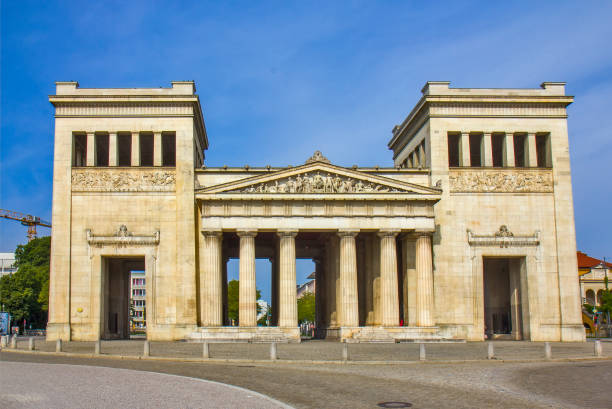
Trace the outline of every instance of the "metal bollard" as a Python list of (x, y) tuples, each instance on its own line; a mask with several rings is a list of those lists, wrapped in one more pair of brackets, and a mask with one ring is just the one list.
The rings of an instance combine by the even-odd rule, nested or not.
[(208, 342), (203, 342), (203, 345), (202, 356), (204, 359), (208, 359), (210, 356), (209, 346)]
[(94, 344), (94, 354), (96, 355), (100, 355), (101, 353), (101, 340), (96, 340)]
[(56, 342), (56, 352), (62, 352), (62, 341), (61, 339), (57, 339)]
[(426, 350), (425, 345), (426, 344), (422, 343), (420, 344), (419, 345), (419, 360), (421, 361), (425, 361), (426, 359)]
[(494, 348), (494, 346), (492, 342), (488, 342), (488, 346), (487, 359), (492, 360), (490, 359), (495, 359)]
[(150, 355), (150, 342), (147, 340), (145, 340), (144, 343), (144, 349), (143, 354), (145, 357), (149, 357)]
[(348, 345), (347, 343), (343, 343), (342, 352), (342, 360), (344, 361), (348, 361), (349, 359)]
[(602, 348), (601, 341), (599, 340), (595, 340), (594, 347), (594, 355), (597, 357), (601, 357), (602, 355)]
[(277, 359), (277, 346), (275, 342), (272, 342), (270, 345), (270, 360), (274, 360), (273, 361)]
[(552, 357), (552, 355), (551, 346), (549, 342), (545, 342), (544, 348), (545, 350), (545, 358), (547, 359), (551, 359)]
[(34, 342), (34, 338), (32, 337), (29, 338), (28, 346), (28, 350), (33, 351), (35, 348)]
[(13, 349), (17, 349), (17, 335), (13, 335), (13, 337), (11, 339), (11, 348)]

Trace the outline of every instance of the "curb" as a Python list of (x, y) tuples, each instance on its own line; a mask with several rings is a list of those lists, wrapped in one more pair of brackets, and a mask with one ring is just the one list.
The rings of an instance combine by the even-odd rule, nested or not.
[(417, 360), (411, 361), (380, 361), (326, 360), (287, 360), (279, 359), (273, 360), (250, 359), (189, 358), (133, 355), (89, 354), (82, 353), (35, 351), (13, 349), (2, 349), (1, 352), (75, 358), (87, 358), (94, 359), (98, 358), (118, 360), (135, 360), (148, 361), (179, 362), (220, 364), (218, 363), (237, 364), (245, 363), (256, 364), (279, 364), (283, 365), (298, 364), (314, 364), (319, 365), (323, 364), (340, 365), (401, 365), (456, 364), (491, 363), (535, 363), (568, 362), (601, 361), (611, 361), (612, 357), (594, 357), (557, 358), (547, 359), (543, 358), (535, 359), (509, 359), (505, 360), (501, 359), (461, 360), (438, 360), (434, 361), (430, 360), (422, 361)]

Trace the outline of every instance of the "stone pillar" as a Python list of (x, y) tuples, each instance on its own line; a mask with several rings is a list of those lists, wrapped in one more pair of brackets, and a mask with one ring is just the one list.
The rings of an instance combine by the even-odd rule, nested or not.
[(239, 262), (239, 326), (244, 327), (253, 327), (257, 325), (256, 290), (255, 253), (255, 241), (256, 231), (238, 231), (237, 233), (240, 239)]
[(323, 295), (325, 290), (325, 286), (323, 280), (323, 262), (321, 258), (313, 259), (313, 261), (315, 264), (315, 326), (317, 331), (322, 328), (324, 320)]
[[(228, 312), (228, 292), (227, 269), (227, 264), (229, 260), (228, 256), (223, 255), (222, 259), (222, 306), (223, 304), (222, 311), (223, 317), (222, 319), (223, 325), (230, 325), (229, 321)], [(223, 254), (223, 249), (221, 253)]]
[(110, 132), (109, 135), (109, 166), (118, 166), (118, 154), (117, 133), (115, 132)]
[(508, 133), (508, 131), (505, 135), (504, 141), (503, 164), (504, 167), (515, 167), (514, 144), (514, 137), (513, 133)]
[(431, 234), (419, 233), (416, 242), (416, 257), (417, 285), (416, 297), (417, 299), (417, 326), (425, 327), (434, 326), (433, 313), (434, 304), (433, 295), (433, 274)]
[(340, 299), (341, 309), (340, 325), (346, 327), (357, 327), (359, 323), (358, 310), (357, 270), (356, 251), (355, 237), (359, 231), (339, 231), (338, 234), (340, 238), (340, 270), (341, 300)]
[(402, 239), (403, 272), (402, 270), (403, 278), (404, 315), (405, 325), (412, 326), (416, 326), (416, 253), (416, 241), (413, 235), (405, 235)]
[(278, 234), (280, 240), (279, 247), (279, 298), (280, 300), (279, 319), (278, 327), (298, 327), (297, 299), (295, 245), (296, 231), (279, 231)]
[(140, 136), (139, 132), (133, 131), (131, 133), (132, 138), (131, 149), (131, 166), (140, 166)]
[(482, 161), (482, 166), (487, 167), (493, 167), (492, 140), (492, 134), (489, 132), (485, 132), (483, 135), (483, 144), (484, 148), (483, 151), (484, 157)]
[(154, 132), (154, 160), (153, 165), (156, 166), (162, 166), (162, 133), (160, 132)]
[(86, 162), (86, 166), (96, 166), (96, 152), (95, 133), (93, 132), (87, 132), (87, 145)]
[(382, 230), (377, 234), (380, 238), (380, 252), (381, 300), (381, 326), (399, 326), (399, 304), (396, 243), (395, 238), (399, 231), (393, 230)]
[(221, 245), (223, 232), (219, 231), (203, 231), (203, 251), (200, 258), (200, 296), (201, 326), (221, 326), (223, 323), (223, 302), (222, 291), (223, 287), (222, 282), (223, 278), (222, 259), (222, 247)]
[(526, 155), (527, 153), (526, 167), (538, 167), (537, 158), (536, 137), (536, 133), (528, 133), (527, 135), (526, 142), (527, 146), (525, 147)]
[(461, 132), (460, 141), (460, 166), (465, 167), (470, 167), (471, 165), (470, 149), (469, 132)]

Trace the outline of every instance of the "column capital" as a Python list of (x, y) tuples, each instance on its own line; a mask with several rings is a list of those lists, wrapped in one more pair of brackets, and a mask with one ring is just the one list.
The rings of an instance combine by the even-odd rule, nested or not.
[(88, 135), (94, 135), (96, 132), (97, 131), (89, 130), (84, 132)]
[(254, 237), (258, 234), (257, 230), (250, 229), (252, 230), (237, 230), (236, 232), (239, 237)]
[(396, 237), (400, 232), (400, 230), (398, 229), (382, 229), (377, 232), (377, 236), (382, 238), (383, 237)]
[(161, 135), (162, 133), (162, 131), (153, 131), (153, 134), (156, 135)]
[(339, 231), (338, 229), (337, 235), (340, 237), (355, 237), (359, 232), (359, 230), (340, 229)]
[(203, 236), (212, 236), (221, 237), (223, 233), (223, 231), (222, 230), (208, 229), (202, 229), (201, 232)]
[(278, 237), (291, 237), (293, 238), (297, 236), (298, 232), (297, 230), (277, 230), (276, 234), (277, 234)]

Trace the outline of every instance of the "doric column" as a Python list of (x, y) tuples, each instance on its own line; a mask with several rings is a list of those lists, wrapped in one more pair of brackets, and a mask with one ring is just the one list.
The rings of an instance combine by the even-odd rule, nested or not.
[(399, 326), (399, 298), (398, 289), (397, 260), (396, 243), (395, 238), (399, 231), (395, 230), (382, 230), (377, 234), (380, 238), (380, 269), (381, 285), (380, 289), (381, 305), (381, 326)]
[(140, 166), (140, 136), (139, 132), (135, 131), (132, 131), (131, 134), (132, 138), (131, 149), (131, 166)]
[(465, 167), (470, 167), (471, 165), (470, 147), (469, 132), (461, 132), (460, 141), (460, 151), (461, 153), (460, 158), (460, 162), (461, 160), (460, 166)]
[(280, 251), (279, 258), (280, 281), (279, 286), (280, 294), (279, 327), (297, 327), (298, 323), (297, 304), (296, 270), (295, 251), (295, 243), (296, 231), (279, 231), (278, 234), (280, 243), (279, 244)]
[(118, 154), (117, 133), (115, 132), (110, 132), (109, 135), (109, 166), (118, 166)]
[(338, 234), (340, 238), (340, 272), (341, 298), (340, 302), (341, 306), (341, 316), (340, 325), (346, 327), (357, 327), (359, 323), (358, 310), (357, 268), (355, 238), (359, 231), (339, 231)]
[(506, 132), (504, 140), (504, 153), (503, 160), (504, 160), (503, 167), (515, 167), (514, 144), (514, 137), (513, 133)]
[(485, 132), (483, 135), (483, 145), (484, 157), (482, 162), (482, 166), (487, 167), (491, 167), (493, 166), (492, 143), (492, 134), (489, 132)]
[(93, 132), (87, 132), (87, 142), (86, 165), (89, 166), (96, 166), (96, 152), (95, 133)]
[(154, 132), (154, 161), (153, 165), (156, 166), (162, 166), (162, 133), (158, 131)]
[(200, 290), (201, 322), (202, 326), (219, 326), (223, 325), (223, 301), (222, 292), (223, 287), (222, 283), (223, 279), (222, 258), (222, 237), (223, 233), (220, 231), (202, 231), (203, 239), (203, 251), (200, 257)]
[(526, 144), (525, 150), (527, 154), (526, 167), (537, 167), (538, 165), (537, 161), (536, 134), (534, 133), (527, 133)]
[(257, 313), (255, 259), (255, 241), (256, 231), (238, 231), (237, 233), (240, 239), (239, 262), (239, 326), (244, 327), (257, 326)]
[(417, 283), (416, 299), (417, 297), (417, 326), (423, 326), (428, 327), (434, 325), (433, 314), (433, 275), (432, 258), (431, 235), (420, 233), (416, 241), (416, 257)]

